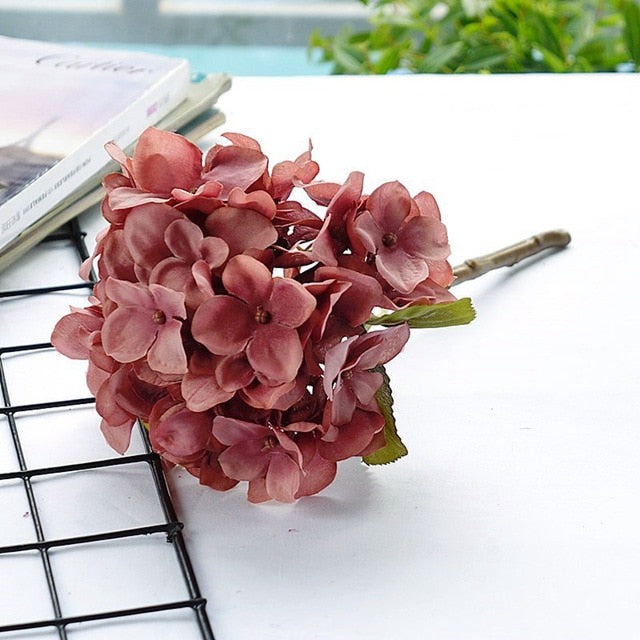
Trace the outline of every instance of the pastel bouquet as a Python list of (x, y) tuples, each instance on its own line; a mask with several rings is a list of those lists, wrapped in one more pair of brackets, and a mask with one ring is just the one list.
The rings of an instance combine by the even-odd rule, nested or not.
[(383, 366), (400, 353), (414, 328), (470, 323), (475, 314), (468, 299), (457, 300), (448, 290), (454, 278), (447, 235), (434, 196), (424, 191), (412, 196), (400, 182), (385, 183), (364, 195), (362, 172), (352, 172), (342, 184), (317, 180), (319, 169), (309, 149), (292, 161), (279, 162), (272, 167), (256, 140), (231, 132), (206, 153), (181, 136), (151, 128), (142, 134), (131, 158), (111, 142), (106, 148), (123, 170), (105, 177), (102, 213), (109, 225), (98, 237), (94, 255), (82, 265), (81, 274), (88, 279), (94, 264), (98, 276), (87, 306), (61, 318), (53, 331), (52, 344), (67, 357), (88, 360), (87, 384), (95, 399), (105, 439), (118, 453), (126, 452), (135, 420), (145, 423), (153, 449), (170, 465), (180, 465), (210, 488), (224, 491), (246, 480), (251, 503), (273, 499), (287, 503), (322, 490), (334, 479), (338, 462), (356, 456), (371, 464), (389, 463), (407, 453), (394, 424), (390, 383)]

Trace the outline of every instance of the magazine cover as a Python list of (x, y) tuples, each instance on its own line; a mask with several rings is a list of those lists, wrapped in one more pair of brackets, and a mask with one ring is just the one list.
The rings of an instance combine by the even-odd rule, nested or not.
[(102, 147), (109, 139), (125, 146), (131, 143), (145, 127), (156, 123), (185, 98), (189, 83), (189, 67), (185, 60), (140, 53), (120, 52), (23, 40), (0, 36), (0, 71), (2, 79), (0, 86), (0, 248), (98, 171), (110, 160)]
[[(189, 90), (186, 98), (166, 116), (153, 126), (164, 130), (175, 131), (195, 142), (226, 121), (223, 112), (215, 106), (220, 95), (231, 88), (232, 80), (228, 74), (222, 73), (202, 74), (192, 72)], [(104, 191), (101, 186), (102, 177), (108, 173), (117, 170), (116, 161), (111, 161), (79, 187), (34, 222), (26, 229), (0, 249), (0, 273), (51, 233), (70, 220), (101, 201), (104, 195)], [(126, 150), (131, 153), (135, 146), (135, 142)]]

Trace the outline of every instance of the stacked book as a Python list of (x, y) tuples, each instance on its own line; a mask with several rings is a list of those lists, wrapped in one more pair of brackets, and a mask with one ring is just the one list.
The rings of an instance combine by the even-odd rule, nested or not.
[(193, 74), (186, 60), (142, 53), (115, 51), (24, 40), (0, 36), (0, 70), (2, 74), (0, 136), (0, 271), (66, 222), (101, 200), (101, 179), (116, 168), (103, 148), (111, 140), (129, 152), (142, 131), (149, 126), (177, 131), (194, 142), (224, 121), (224, 116), (215, 106), (219, 96), (230, 88), (231, 80), (227, 74)]

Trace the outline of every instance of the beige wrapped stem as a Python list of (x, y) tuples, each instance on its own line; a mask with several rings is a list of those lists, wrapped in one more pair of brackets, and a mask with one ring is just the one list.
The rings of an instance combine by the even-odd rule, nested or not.
[(466, 260), (453, 269), (455, 280), (450, 286), (454, 286), (461, 283), (478, 277), (497, 268), (508, 266), (513, 266), (524, 259), (535, 255), (546, 249), (555, 248), (563, 248), (571, 242), (571, 235), (566, 230), (550, 230), (535, 235), (527, 239), (494, 252), (478, 257)]

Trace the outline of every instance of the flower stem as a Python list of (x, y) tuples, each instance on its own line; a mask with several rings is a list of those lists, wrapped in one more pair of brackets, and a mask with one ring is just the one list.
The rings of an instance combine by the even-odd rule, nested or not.
[(455, 280), (450, 286), (454, 286), (461, 283), (478, 277), (497, 268), (514, 265), (526, 258), (533, 256), (546, 249), (553, 248), (562, 248), (568, 245), (571, 240), (570, 234), (564, 230), (552, 230), (540, 233), (515, 244), (485, 255), (467, 260), (453, 269)]

